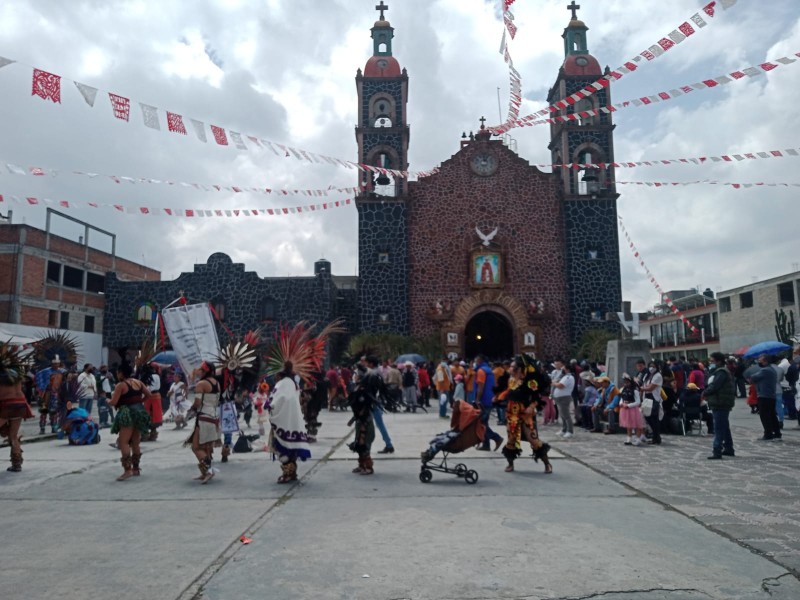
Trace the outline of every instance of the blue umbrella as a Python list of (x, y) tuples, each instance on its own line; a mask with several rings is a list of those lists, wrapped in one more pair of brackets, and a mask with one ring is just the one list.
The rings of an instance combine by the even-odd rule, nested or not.
[(404, 354), (397, 357), (394, 364), (402, 364), (406, 362), (411, 362), (416, 365), (421, 364), (419, 363), (427, 362), (426, 358), (419, 354), (412, 353), (410, 354)]
[(160, 365), (165, 365), (175, 367), (179, 366), (178, 357), (174, 351), (163, 351), (156, 354), (153, 358), (151, 362), (157, 363)]
[(744, 358), (748, 359), (755, 358), (763, 354), (768, 355), (773, 355), (791, 349), (791, 346), (778, 341), (768, 341), (756, 344), (750, 347), (748, 351), (744, 354)]

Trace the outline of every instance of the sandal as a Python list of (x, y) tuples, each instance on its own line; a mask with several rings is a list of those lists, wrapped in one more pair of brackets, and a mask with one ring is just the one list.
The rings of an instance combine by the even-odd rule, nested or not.
[(277, 483), (281, 484), (285, 484), (294, 481), (296, 481), (297, 477), (295, 476), (291, 476), (283, 475), (278, 478)]
[(508, 465), (505, 469), (505, 472), (512, 472), (514, 471), (514, 467), (512, 465)]
[(552, 464), (548, 462), (548, 463), (545, 464), (545, 474), (551, 474), (553, 473), (553, 469)]
[(363, 472), (364, 471), (360, 466), (358, 467), (357, 467), (352, 470), (352, 473), (357, 474), (359, 474)]

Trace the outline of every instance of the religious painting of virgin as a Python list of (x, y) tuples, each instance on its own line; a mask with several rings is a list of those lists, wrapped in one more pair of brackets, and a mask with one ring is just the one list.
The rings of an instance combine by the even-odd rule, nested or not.
[(472, 263), (472, 283), (476, 286), (497, 286), (502, 284), (502, 263), (500, 253), (474, 253)]

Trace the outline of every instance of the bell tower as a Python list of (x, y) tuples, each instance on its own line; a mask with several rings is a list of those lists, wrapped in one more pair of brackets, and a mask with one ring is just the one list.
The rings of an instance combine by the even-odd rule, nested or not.
[(382, 0), (375, 8), (381, 14), (371, 29), (374, 53), (367, 61), (363, 72), (359, 69), (356, 76), (358, 123), (355, 130), (359, 163), (376, 169), (360, 169), (358, 173), (360, 193), (356, 200), (359, 217), (359, 282), (358, 286), (360, 331), (394, 332), (406, 335), (409, 331), (408, 298), (408, 219), (406, 199), (408, 187), (407, 179), (381, 170), (407, 171), (410, 133), (407, 121), (408, 75), (391, 52), (394, 30), (383, 14), (389, 7)]
[[(621, 284), (617, 216), (617, 194), (613, 167), (614, 155), (612, 113), (592, 114), (588, 112), (611, 104), (610, 85), (552, 114), (550, 149), (553, 165), (601, 165), (597, 167), (553, 167), (562, 192), (565, 229), (567, 294), (570, 308), (570, 337), (572, 343), (576, 343), (587, 329), (600, 328), (618, 330), (617, 326), (605, 321), (605, 313), (621, 311)], [(565, 58), (554, 85), (549, 91), (547, 100), (551, 105), (594, 83), (604, 75), (598, 60), (589, 53), (586, 24), (576, 16), (579, 5), (573, 0), (567, 7), (573, 14), (563, 34)]]

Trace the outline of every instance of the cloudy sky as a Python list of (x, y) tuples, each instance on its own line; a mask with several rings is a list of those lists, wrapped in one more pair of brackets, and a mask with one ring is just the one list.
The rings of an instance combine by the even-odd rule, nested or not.
[[(356, 185), (355, 171), (328, 165), (310, 165), (251, 146), (245, 151), (198, 141), (186, 120), (189, 136), (167, 133), (162, 110), (160, 132), (143, 127), (139, 101), (235, 131), (347, 160), (357, 160), (353, 127), (357, 120), (354, 75), (373, 52), (369, 29), (376, 19), (375, 0), (159, 0), (5, 0), (0, 6), (0, 55), (20, 62), (0, 68), (0, 163), (209, 184), (311, 189)], [(660, 189), (620, 185), (619, 211), (650, 269), (666, 290), (698, 286), (721, 290), (797, 270), (798, 189), (758, 188), (737, 191), (729, 187), (702, 185)], [(388, 17), (395, 29), (393, 52), (410, 76), (411, 171), (431, 169), (457, 151), (462, 131), (476, 128), (481, 115), (498, 122), (497, 87), (506, 111), (509, 73), (498, 51), (503, 29), (498, 0), (389, 0)], [(161, 270), (167, 280), (221, 250), (263, 276), (308, 275), (318, 257), (331, 259), (335, 275), (357, 272), (357, 214), (353, 206), (306, 216), (195, 219), (124, 215), (108, 209), (68, 209), (69, 214), (118, 234), (118, 254)], [(762, 75), (646, 107), (616, 113), (616, 160), (621, 161), (693, 157), (800, 147), (800, 114), (795, 108), (800, 79), (800, 62)], [(689, 39), (612, 86), (614, 102), (668, 90), (800, 51), (800, 4), (796, 0), (740, 1)], [(107, 179), (63, 174), (57, 177), (19, 177), (0, 169), (0, 194), (138, 206), (219, 209), (302, 205), (319, 201), (311, 198), (208, 192), (176, 186), (116, 184)], [(582, 0), (580, 16), (589, 26), (589, 48), (602, 64), (615, 68), (647, 48), (702, 8), (704, 1), (636, 2), (618, 0)], [(522, 77), (524, 115), (539, 110), (563, 60), (562, 32), (569, 19), (566, 0), (518, 0), (513, 7), (519, 31), (509, 50)], [(800, 157), (730, 163), (617, 170), (620, 181), (800, 182)], [(633, 301), (634, 310), (645, 310), (658, 300), (651, 284), (625, 244), (621, 249), (624, 297)], [(513, 130), (519, 154), (532, 163), (549, 163), (547, 126)], [(31, 66), (64, 76), (61, 105), (31, 96)], [(105, 93), (110, 91), (132, 99), (130, 123), (114, 119)], [(44, 228), (44, 207), (12, 206), (15, 220)], [(101, 89), (91, 109), (71, 82), (78, 81)], [(65, 221), (54, 225), (55, 232), (75, 239), (82, 231)]]

